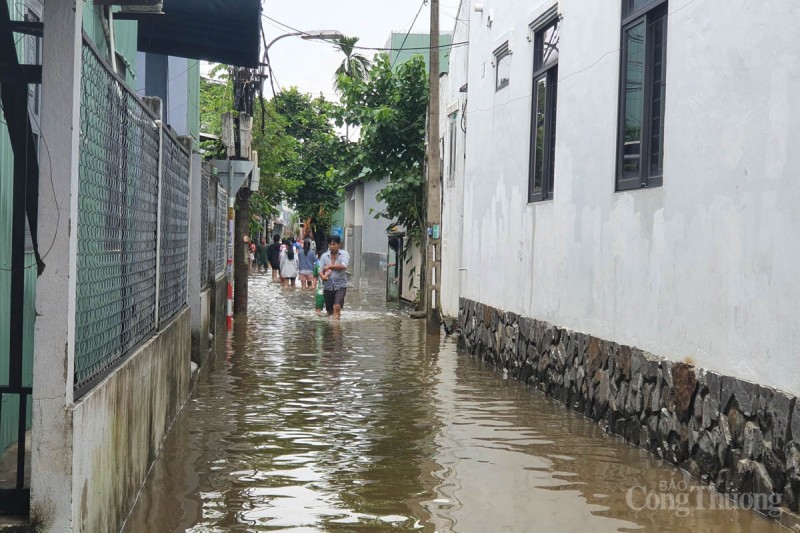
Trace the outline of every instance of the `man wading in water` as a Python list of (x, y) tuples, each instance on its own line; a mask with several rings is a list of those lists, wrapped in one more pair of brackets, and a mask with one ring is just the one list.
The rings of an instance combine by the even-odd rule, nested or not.
[(329, 238), (329, 250), (321, 257), (320, 262), (321, 272), (320, 276), (323, 281), (325, 306), (328, 316), (333, 316), (334, 319), (338, 320), (344, 303), (347, 285), (347, 275), (346, 271), (349, 263), (349, 255), (347, 251), (339, 249), (341, 241), (339, 237), (334, 235)]

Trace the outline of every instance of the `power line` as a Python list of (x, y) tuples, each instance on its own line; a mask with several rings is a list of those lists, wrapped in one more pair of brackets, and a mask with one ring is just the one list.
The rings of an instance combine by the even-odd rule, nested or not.
[[(286, 24), (266, 15), (261, 16), (276, 23), (286, 29), (288, 29), (308, 37), (314, 38), (314, 41), (324, 43), (324, 40), (317, 39), (315, 35), (309, 33)], [(369, 47), (354, 45), (353, 48), (363, 50), (388, 52), (395, 51), (395, 49), (383, 47)], [(441, 49), (468, 45), (469, 41), (464, 41), (440, 46), (433, 48)], [(431, 47), (416, 47), (412, 48), (405, 48), (406, 51), (426, 51), (432, 49)]]
[[(48, 144), (44, 135), (41, 131), (41, 125), (32, 110), (29, 102), (28, 106), (29, 116), (35, 123), (38, 129), (39, 138), (45, 149), (48, 160), (48, 176), (52, 192), (57, 215), (56, 226), (51, 243), (45, 253), (38, 258), (43, 262), (46, 259), (52, 250), (58, 236), (58, 232), (60, 225), (61, 209), (58, 202), (58, 198), (55, 189), (52, 172), (52, 160)], [(29, 266), (21, 268), (23, 271), (38, 267), (38, 262)], [(16, 270), (12, 268), (0, 268), (1, 272), (12, 272)], [(5, 111), (0, 103), (0, 113)]]
[(402, 52), (404, 46), (415, 24), (425, 5), (427, 5), (427, 0), (423, 0), (418, 11), (405, 35), (401, 45), (398, 50), (396, 55), (391, 64), (390, 68), (394, 68), (395, 63), (400, 56), (400, 52)]

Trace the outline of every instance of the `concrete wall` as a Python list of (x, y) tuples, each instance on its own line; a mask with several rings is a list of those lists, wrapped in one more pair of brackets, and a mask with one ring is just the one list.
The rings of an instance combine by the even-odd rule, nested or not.
[(174, 57), (168, 57), (168, 71), (169, 77), (167, 81), (167, 87), (169, 95), (169, 105), (167, 108), (167, 114), (168, 124), (181, 135), (188, 135), (189, 128), (188, 127), (187, 115), (189, 110), (189, 96), (188, 92), (189, 80), (189, 59)]
[[(800, 21), (800, 4), (792, 0), (758, 2), (731, 0), (722, 11), (706, 2), (675, 0), (669, 2), (664, 175), (664, 187), (614, 193), (619, 82), (620, 2), (562, 0), (554, 200), (527, 204), (533, 50), (528, 25), (555, 2), (508, 0), (480, 13), (470, 11), (469, 100), (463, 243), (475, 253), (463, 253), (463, 297), (710, 369), (800, 393), (800, 373), (796, 372), (795, 344), (800, 335), (800, 283), (793, 267), (800, 259), (800, 241), (795, 237), (800, 223), (800, 192), (794, 172), (800, 165), (800, 111), (795, 94), (800, 78), (800, 59), (793, 34)], [(496, 93), (491, 52), (507, 40), (512, 48), (510, 86)], [(486, 24), (490, 10), (495, 20)]]
[(227, 328), (226, 323), (227, 301), (227, 277), (224, 274), (216, 279), (211, 288), (210, 292), (212, 296), (210, 303), (211, 308), (213, 311), (213, 319), (210, 324), (214, 337), (214, 341), (211, 347), (216, 354), (224, 353), (226, 346), (226, 342)]
[[(387, 231), (390, 221), (383, 218), (376, 219), (375, 214), (385, 209), (385, 203), (377, 199), (378, 192), (390, 181), (388, 177), (380, 181), (357, 182), (348, 187), (344, 204), (345, 208), (346, 232), (346, 249), (351, 255), (351, 285), (362, 288), (385, 289), (386, 280), (388, 240)], [(352, 229), (351, 233), (347, 235), (347, 228)]]
[(171, 126), (179, 135), (191, 137), (196, 148), (199, 142), (199, 91), (200, 81), (199, 62), (195, 60), (140, 52), (136, 56), (136, 78), (133, 85), (140, 96), (158, 96), (164, 103), (165, 123)]
[(360, 241), (360, 250), (355, 257), (351, 259), (355, 266), (353, 284), (363, 288), (376, 288), (385, 287), (386, 279), (386, 264), (388, 241), (386, 229), (390, 221), (382, 218), (376, 219), (374, 214), (385, 209), (385, 204), (377, 199), (378, 192), (388, 183), (388, 177), (383, 180), (360, 183), (354, 187), (354, 202), (350, 203), (354, 210), (353, 221), (362, 223), (354, 225), (353, 248), (357, 248)]
[[(463, 243), (465, 167), (467, 124), (464, 113), (468, 111), (467, 92), (461, 92), (462, 87), (468, 83), (468, 75), (469, 47), (454, 47), (450, 53), (450, 65), (449, 74), (441, 79), (440, 99), (442, 110), (440, 117), (440, 132), (445, 141), (442, 156), (444, 167), (442, 194), (442, 238), (441, 293), (440, 297), (443, 315), (453, 317), (458, 315), (458, 300), (461, 293), (462, 271), (462, 248), (471, 248)], [(469, 21), (471, 7), (470, 2), (462, 2), (454, 27), (454, 42), (469, 42), (470, 28), (464, 21)], [(450, 131), (455, 130), (456, 138), (454, 164), (451, 168)]]
[(194, 313), (195, 313), (194, 306), (192, 307), (191, 356), (191, 360), (199, 366), (203, 366), (208, 357), (211, 346), (209, 342), (209, 334), (212, 330), (212, 318), (211, 297), (212, 291), (207, 289), (200, 293), (197, 309), (199, 316), (196, 320)]
[(364, 253), (368, 253), (381, 254), (385, 257), (387, 253), (388, 239), (386, 230), (390, 223), (386, 218), (375, 219), (375, 213), (385, 210), (385, 203), (377, 199), (377, 195), (385, 185), (390, 181), (388, 177), (380, 181), (371, 181), (364, 183), (363, 226), (363, 249)]
[(190, 375), (190, 311), (186, 308), (170, 324), (133, 354), (129, 360), (68, 409), (73, 427), (72, 532), (118, 531), (124, 518), (131, 508), (172, 422), (188, 396)]

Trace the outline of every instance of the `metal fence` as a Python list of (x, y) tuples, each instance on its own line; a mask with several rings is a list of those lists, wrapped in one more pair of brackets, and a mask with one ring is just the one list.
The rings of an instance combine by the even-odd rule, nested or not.
[(210, 281), (209, 276), (209, 258), (208, 254), (209, 246), (209, 233), (210, 216), (211, 210), (209, 206), (210, 178), (209, 174), (204, 170), (201, 173), (201, 189), (200, 212), (200, 227), (201, 231), (200, 240), (200, 251), (199, 255), (200, 265), (200, 287), (204, 288), (208, 286)]
[(189, 154), (178, 141), (170, 135), (164, 135), (162, 146), (162, 186), (161, 201), (159, 311), (159, 325), (163, 324), (172, 318), (187, 303), (188, 287), (188, 243), (189, 221)]
[[(77, 295), (76, 304), (74, 386), (77, 396), (88, 390), (131, 350), (154, 333), (156, 326), (156, 305), (163, 320), (174, 315), (186, 304), (187, 295), (189, 183), (189, 155), (179, 143), (156, 124), (157, 117), (108, 66), (88, 40), (84, 40), (82, 55), (78, 212)], [(158, 268), (157, 237), (161, 234), (161, 264)], [(159, 185), (161, 189), (161, 225), (159, 229)], [(159, 158), (160, 141), (163, 155)]]
[(222, 186), (218, 185), (217, 198), (216, 254), (215, 267), (214, 271), (217, 277), (226, 272), (227, 262), (228, 207), (229, 197), (227, 192)]

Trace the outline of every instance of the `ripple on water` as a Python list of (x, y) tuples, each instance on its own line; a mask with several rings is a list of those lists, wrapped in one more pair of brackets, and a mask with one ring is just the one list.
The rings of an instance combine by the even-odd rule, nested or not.
[(598, 426), (467, 356), (458, 356), (451, 341), (426, 343), (423, 323), (405, 318), (401, 312), (382, 302), (383, 295), (349, 290), (341, 322), (315, 315), (311, 291), (283, 290), (263, 276), (252, 276), (248, 318), (236, 320), (234, 333), (176, 422), (126, 527), (126, 532), (181, 531), (204, 533), (221, 531), (362, 532), (403, 531), (445, 532), (698, 531), (778, 531), (777, 525), (753, 513), (692, 508), (681, 518), (672, 510), (631, 510), (625, 496), (633, 486), (656, 488), (662, 481), (683, 480), (691, 487), (697, 486), (679, 471), (601, 431)]

